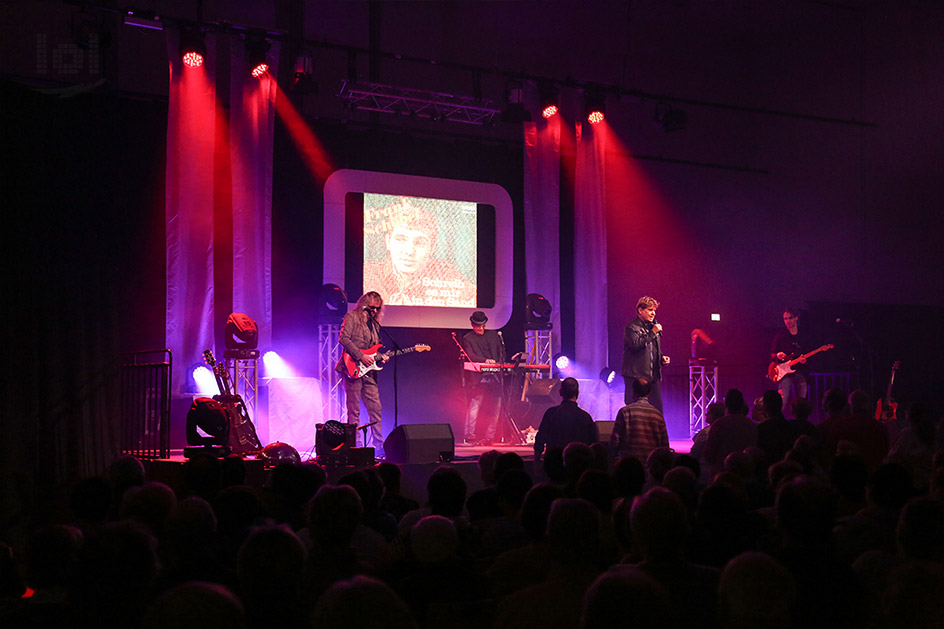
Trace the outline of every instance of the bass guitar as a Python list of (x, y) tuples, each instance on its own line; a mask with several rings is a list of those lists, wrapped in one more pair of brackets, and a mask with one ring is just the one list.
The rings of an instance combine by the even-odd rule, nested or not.
[(771, 381), (778, 382), (787, 375), (795, 372), (794, 366), (806, 360), (810, 357), (818, 353), (829, 350), (834, 348), (834, 344), (822, 345), (817, 349), (802, 355), (794, 359), (781, 363), (771, 362), (768, 368), (768, 376)]
[(897, 371), (900, 366), (900, 361), (895, 361), (892, 366), (889, 383), (884, 398), (877, 401), (875, 419), (883, 421), (892, 421), (897, 419), (897, 409), (898, 403), (891, 398), (892, 389)]
[(361, 363), (353, 358), (346, 351), (343, 356), (345, 371), (350, 378), (359, 379), (371, 371), (376, 370), (378, 371), (384, 369), (380, 365), (383, 358), (390, 358), (396, 356), (413, 352), (421, 352), (430, 351), (431, 347), (428, 345), (418, 344), (411, 347), (384, 353), (378, 352), (383, 344), (378, 344), (362, 351), (364, 355), (372, 357), (374, 360), (373, 364), (368, 365)]
[(246, 406), (240, 395), (233, 393), (229, 373), (225, 366), (217, 362), (210, 349), (206, 349), (203, 353), (204, 359), (213, 372), (221, 393), (212, 397), (222, 404), (226, 410), (230, 424), (230, 448), (236, 454), (244, 454), (261, 451), (262, 447), (253, 424), (249, 417)]

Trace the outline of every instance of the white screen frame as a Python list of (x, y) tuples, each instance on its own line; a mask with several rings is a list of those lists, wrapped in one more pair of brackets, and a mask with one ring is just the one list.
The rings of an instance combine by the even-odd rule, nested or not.
[[(342, 169), (331, 174), (325, 183), (324, 202), (323, 282), (345, 287), (346, 241), (345, 225), (346, 197), (348, 193), (371, 193), (445, 199), (489, 205), (495, 208), (495, 304), (492, 308), (481, 308), (488, 315), (492, 329), (505, 326), (512, 315), (513, 287), (513, 207), (510, 196), (504, 188), (496, 184), (347, 169)], [(391, 327), (444, 328), (463, 328), (469, 326), (469, 317), (473, 309), (413, 306), (385, 306), (384, 324)], [(348, 295), (349, 299), (357, 299), (360, 295)]]

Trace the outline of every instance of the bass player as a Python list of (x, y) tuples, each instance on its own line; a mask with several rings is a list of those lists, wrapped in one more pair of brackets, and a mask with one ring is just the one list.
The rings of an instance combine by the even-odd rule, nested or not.
[[(383, 300), (380, 294), (370, 290), (359, 298), (355, 309), (345, 315), (341, 326), (339, 342), (345, 352), (356, 362), (368, 366), (373, 365), (375, 360), (386, 362), (387, 356), (379, 353), (372, 355), (364, 353), (363, 349), (372, 347), (380, 343), (380, 321), (382, 316)], [(343, 374), (345, 384), (347, 417), (347, 422), (358, 426), (362, 398), (368, 414), (370, 430), (365, 432), (365, 446), (374, 448), (376, 456), (382, 456), (383, 438), (381, 420), (381, 404), (377, 379), (377, 370), (372, 370), (360, 377), (351, 377), (348, 373), (342, 356), (335, 369)]]

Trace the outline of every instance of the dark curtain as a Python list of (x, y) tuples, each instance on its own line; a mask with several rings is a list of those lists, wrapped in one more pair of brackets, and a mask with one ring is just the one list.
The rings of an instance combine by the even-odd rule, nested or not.
[(6, 155), (3, 179), (3, 337), (6, 352), (0, 422), (0, 533), (5, 539), (30, 526), (32, 519), (55, 517), (72, 482), (81, 477), (100, 473), (117, 454), (119, 433), (117, 374), (126, 352), (159, 347), (163, 343), (164, 263), (163, 204), (166, 104), (129, 100), (103, 92), (64, 97), (38, 93), (16, 85), (2, 83), (2, 142)]

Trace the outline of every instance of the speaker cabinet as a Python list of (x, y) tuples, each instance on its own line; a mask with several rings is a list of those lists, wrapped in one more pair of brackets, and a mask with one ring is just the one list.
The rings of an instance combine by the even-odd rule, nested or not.
[(610, 439), (614, 427), (615, 421), (613, 420), (596, 420), (595, 423), (598, 434), (598, 441), (608, 443)]
[(451, 461), (454, 457), (455, 447), (453, 431), (450, 424), (412, 424), (398, 426), (388, 436), (384, 443), (384, 448), (386, 459), (397, 464), (418, 463), (436, 463), (442, 461)]

